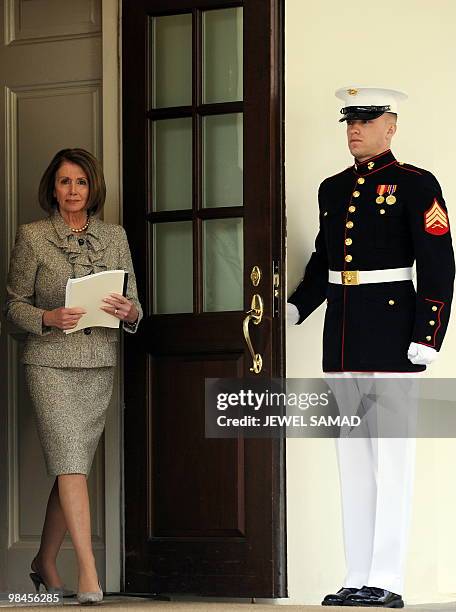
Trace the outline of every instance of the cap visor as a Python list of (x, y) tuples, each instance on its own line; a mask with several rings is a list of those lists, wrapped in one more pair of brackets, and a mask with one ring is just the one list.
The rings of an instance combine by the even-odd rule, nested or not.
[(370, 113), (360, 112), (350, 112), (344, 115), (338, 122), (343, 122), (349, 120), (368, 120), (375, 119), (383, 115), (385, 111), (381, 112), (374, 112)]

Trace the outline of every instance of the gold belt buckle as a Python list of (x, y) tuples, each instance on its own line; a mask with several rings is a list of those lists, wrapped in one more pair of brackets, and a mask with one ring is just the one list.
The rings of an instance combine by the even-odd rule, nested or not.
[(359, 271), (355, 270), (357, 271), (343, 271), (341, 272), (342, 282), (343, 285), (359, 285)]

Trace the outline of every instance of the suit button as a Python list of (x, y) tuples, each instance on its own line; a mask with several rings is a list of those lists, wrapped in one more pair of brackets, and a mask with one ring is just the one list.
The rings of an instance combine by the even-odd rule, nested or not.
[(426, 336), (426, 340), (429, 341), (431, 341), (432, 337), (430, 336)]
[(434, 320), (430, 320), (429, 323), (431, 326), (435, 325), (435, 321)]
[(352, 260), (352, 256), (348, 254), (348, 255), (345, 256), (345, 261), (347, 262), (351, 262)]
[(81, 239), (78, 239), (79, 246), (80, 244), (81, 246), (84, 245), (84, 241), (85, 243), (84, 239), (80, 238)]
[(390, 299), (388, 303), (390, 306), (391, 304), (391, 306), (395, 304), (395, 301), (392, 299)]
[(432, 311), (437, 311), (437, 306), (433, 305), (435, 306), (432, 306)]
[(351, 214), (352, 213), (356, 211), (356, 207), (354, 205), (350, 205), (352, 206), (349, 206), (348, 210)]
[(360, 192), (356, 190), (356, 191), (353, 192), (353, 197), (357, 198), (358, 197), (360, 196)]
[(84, 334), (86, 335), (90, 335), (92, 331), (91, 328), (85, 328), (84, 330)]
[(323, 216), (327, 216), (328, 212), (326, 211), (324, 211)]
[(346, 246), (347, 245), (351, 245), (352, 244), (352, 240), (351, 238), (347, 238), (345, 241)]
[(358, 178), (357, 183), (362, 185), (363, 184), (365, 183), (365, 179), (363, 177), (359, 177), (361, 178)]
[(353, 228), (354, 225), (352, 221), (348, 221), (346, 224), (346, 227), (349, 229)]

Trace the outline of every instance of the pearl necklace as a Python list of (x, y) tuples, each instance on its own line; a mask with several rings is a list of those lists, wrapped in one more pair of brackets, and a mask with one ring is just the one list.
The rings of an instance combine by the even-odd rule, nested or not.
[(70, 230), (75, 233), (79, 233), (84, 231), (88, 228), (90, 221), (89, 217), (87, 217), (87, 220), (84, 226), (78, 229), (77, 229), (70, 227)]

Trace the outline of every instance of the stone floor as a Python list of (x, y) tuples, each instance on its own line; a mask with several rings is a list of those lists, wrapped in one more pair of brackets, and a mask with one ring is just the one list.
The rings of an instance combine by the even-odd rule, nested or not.
[[(304, 606), (282, 604), (278, 605), (259, 603), (235, 603), (207, 601), (167, 601), (162, 598), (153, 599), (141, 597), (132, 597), (113, 595), (107, 595), (99, 606), (106, 612), (113, 611), (118, 612), (124, 610), (132, 612), (252, 612), (270, 612), (273, 607), (280, 609), (284, 612), (322, 612), (322, 606)], [(6, 602), (0, 602), (0, 607), (16, 607), (28, 611), (42, 610), (47, 607), (54, 611), (68, 609), (68, 606), (75, 606), (79, 605), (75, 599), (70, 598), (64, 600), (64, 605), (36, 605), (18, 604), (14, 606)], [(440, 604), (423, 604), (406, 607), (403, 611), (418, 612), (456, 612), (456, 602)], [(334, 612), (340, 612), (347, 608), (333, 607)]]

